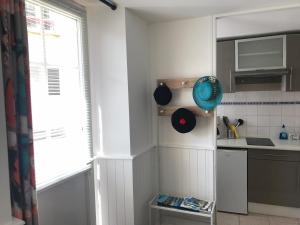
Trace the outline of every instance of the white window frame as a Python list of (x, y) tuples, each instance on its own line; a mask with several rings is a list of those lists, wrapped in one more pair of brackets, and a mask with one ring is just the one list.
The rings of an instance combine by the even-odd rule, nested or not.
[[(86, 12), (84, 7), (70, 0), (26, 0), (27, 2), (31, 2), (35, 4), (39, 4), (49, 6), (49, 8), (57, 9), (58, 13), (64, 13), (68, 16), (72, 17), (80, 21), (81, 26), (78, 29), (80, 34), (82, 34), (78, 37), (79, 47), (80, 45), (79, 52), (80, 62), (83, 62), (84, 65), (80, 64), (80, 77), (82, 86), (81, 90), (85, 92), (81, 94), (85, 96), (87, 115), (87, 119), (86, 130), (88, 138), (88, 150), (91, 158), (93, 157), (92, 140), (92, 133), (91, 110), (90, 83), (89, 63), (88, 56), (87, 30), (87, 25)], [(91, 169), (90, 159), (85, 166), (64, 174), (46, 182), (41, 184), (37, 184), (37, 191), (40, 192), (47, 189), (57, 185), (64, 181), (73, 177), (77, 175), (85, 172)]]

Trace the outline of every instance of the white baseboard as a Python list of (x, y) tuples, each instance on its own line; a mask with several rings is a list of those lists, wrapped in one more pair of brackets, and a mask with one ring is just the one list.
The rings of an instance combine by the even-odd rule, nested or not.
[(262, 204), (257, 203), (253, 203), (249, 202), (248, 205), (248, 210), (249, 212), (262, 214), (278, 216), (296, 218), (300, 218), (300, 208), (296, 208), (279, 206)]

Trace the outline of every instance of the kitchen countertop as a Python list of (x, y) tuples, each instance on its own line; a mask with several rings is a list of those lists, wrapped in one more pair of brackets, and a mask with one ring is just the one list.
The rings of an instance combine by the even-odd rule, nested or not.
[(247, 145), (246, 139), (245, 138), (241, 138), (239, 139), (218, 139), (217, 142), (217, 146), (220, 147), (242, 148), (251, 149), (260, 149), (279, 150), (298, 151), (300, 151), (300, 140), (292, 141), (294, 140), (281, 140), (271, 139), (275, 146), (261, 146)]

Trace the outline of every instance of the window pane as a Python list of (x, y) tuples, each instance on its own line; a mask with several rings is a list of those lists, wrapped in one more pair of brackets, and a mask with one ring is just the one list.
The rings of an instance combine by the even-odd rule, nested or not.
[(29, 49), (31, 80), (32, 111), (33, 117), (33, 128), (35, 155), (35, 160), (37, 184), (46, 183), (64, 174), (75, 170), (86, 165), (87, 160), (90, 157), (85, 129), (86, 113), (86, 106), (84, 100), (84, 92), (81, 48), (81, 20), (68, 12), (64, 12), (33, 1), (26, 1), (26, 10), (28, 29)]

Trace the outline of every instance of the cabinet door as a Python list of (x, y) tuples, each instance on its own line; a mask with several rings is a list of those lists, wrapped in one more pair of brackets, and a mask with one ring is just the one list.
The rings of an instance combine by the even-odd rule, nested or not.
[(236, 58), (235, 67), (236, 71), (248, 71), (252, 70), (275, 69), (284, 69), (286, 66), (286, 53), (285, 55), (286, 47), (286, 35), (278, 35), (276, 36), (270, 36), (237, 40), (235, 42), (235, 47), (236, 51), (235, 54)]
[(290, 34), (288, 35), (287, 36), (287, 65), (288, 69), (291, 69), (291, 72), (289, 76), (287, 76), (287, 86), (286, 90), (289, 91), (300, 91), (300, 34)]
[(217, 74), (216, 74), (221, 83), (224, 90), (224, 93), (229, 93), (234, 92), (234, 83), (235, 85), (233, 74), (235, 66), (235, 56), (234, 58), (235, 52), (235, 44), (234, 40), (230, 41), (225, 41), (217, 42)]
[(283, 206), (296, 207), (300, 207), (300, 189), (299, 184), (300, 180), (300, 171), (299, 162), (295, 162), (275, 160), (268, 160), (252, 158), (248, 158), (248, 198), (250, 202), (254, 202), (261, 203), (278, 205)]

